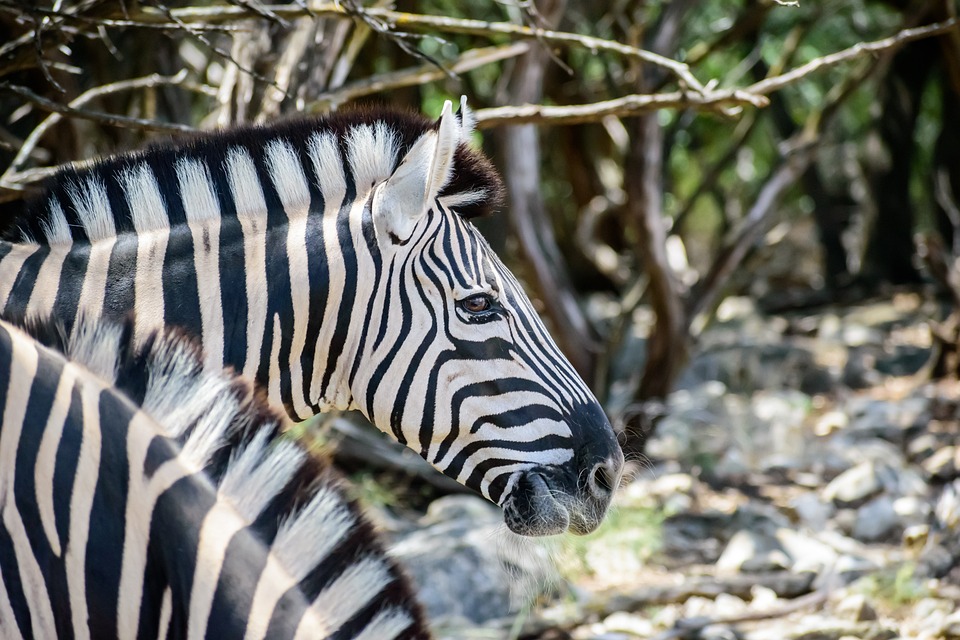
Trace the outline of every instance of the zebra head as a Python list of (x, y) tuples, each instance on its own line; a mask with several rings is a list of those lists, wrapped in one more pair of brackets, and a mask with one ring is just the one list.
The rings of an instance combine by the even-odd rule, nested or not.
[(465, 147), (472, 123), (464, 103), (455, 115), (448, 100), (436, 126), (421, 134), (388, 178), (371, 188), (360, 228), (376, 267), (377, 283), (372, 290), (363, 344), (358, 350), (351, 393), (355, 404), (373, 423), (412, 448), (442, 472), (503, 507), (508, 528), (522, 535), (551, 535), (569, 530), (584, 535), (599, 526), (619, 479), (624, 458), (613, 430), (595, 397), (552, 340), (519, 283), (459, 209), (490, 196), (489, 187), (449, 189), (455, 173), (467, 162), (488, 167), (487, 161)]

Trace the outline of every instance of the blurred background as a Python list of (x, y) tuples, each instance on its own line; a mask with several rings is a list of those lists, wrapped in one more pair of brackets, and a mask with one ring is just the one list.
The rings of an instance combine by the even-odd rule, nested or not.
[(83, 0), (0, 0), (0, 216), (12, 216), (57, 168), (195, 131), (382, 102), (437, 115), (444, 100), (466, 95), (480, 122), (476, 140), (495, 160), (509, 192), (501, 212), (476, 223), (525, 285), (564, 351), (591, 385), (617, 426), (632, 466), (608, 522), (592, 536), (535, 542), (508, 537), (496, 511), (350, 415), (329, 416), (294, 427), (292, 433), (329, 452), (350, 475), (418, 583), (440, 638), (960, 638), (960, 483), (960, 262), (960, 36), (956, 0), (733, 1), (433, 0), (262, 3), (257, 0), (174, 2)]

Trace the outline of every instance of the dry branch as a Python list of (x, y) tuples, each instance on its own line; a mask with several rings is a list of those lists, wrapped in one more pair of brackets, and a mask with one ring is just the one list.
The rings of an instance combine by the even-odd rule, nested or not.
[[(311, 15), (350, 18), (355, 13), (380, 21), (390, 27), (422, 32), (428, 31), (483, 36), (508, 36), (566, 46), (580, 46), (595, 52), (603, 51), (641, 60), (667, 70), (694, 92), (706, 92), (705, 86), (695, 78), (687, 65), (646, 50), (599, 38), (503, 22), (493, 22), (400, 12), (381, 8), (356, 8), (348, 10), (339, 3), (314, 3), (303, 6), (287, 5), (261, 5), (262, 9), (280, 18), (289, 19)], [(170, 17), (185, 24), (211, 24), (258, 17), (257, 13), (243, 7), (229, 6), (225, 7), (188, 7), (170, 10)], [(131, 14), (132, 19), (139, 21), (169, 21), (168, 15), (145, 6), (140, 12)]]
[(588, 601), (575, 612), (558, 622), (553, 615), (550, 619), (533, 618), (524, 624), (523, 634), (541, 634), (549, 629), (558, 628), (568, 629), (586, 622), (593, 617), (603, 618), (615, 612), (635, 612), (651, 607), (685, 602), (694, 597), (715, 599), (721, 594), (733, 595), (745, 600), (751, 599), (756, 585), (772, 590), (780, 599), (796, 599), (796, 604), (789, 602), (776, 610), (767, 612), (752, 612), (755, 618), (784, 615), (794, 608), (799, 609), (819, 604), (823, 590), (812, 591), (815, 575), (811, 573), (798, 574), (786, 571), (781, 572), (694, 578), (676, 584), (652, 585), (629, 591), (619, 591), (612, 595), (599, 595)]
[(48, 130), (67, 116), (93, 120), (111, 125), (135, 127), (154, 130), (175, 131), (193, 131), (192, 127), (176, 123), (167, 123), (106, 113), (84, 109), (84, 105), (100, 97), (134, 89), (149, 88), (165, 85), (176, 85), (184, 83), (187, 71), (183, 70), (173, 76), (164, 76), (157, 74), (107, 84), (86, 91), (66, 105), (60, 104), (37, 95), (22, 87), (0, 83), (0, 89), (6, 89), (45, 109), (52, 111), (27, 137), (14, 159), (0, 178), (0, 188), (19, 189), (22, 185), (42, 179), (59, 168), (54, 166), (45, 172), (34, 170), (24, 172), (20, 171), (41, 138)]
[(724, 248), (714, 261), (709, 271), (699, 284), (695, 295), (688, 300), (687, 316), (691, 321), (698, 315), (711, 309), (730, 277), (769, 226), (769, 219), (781, 195), (800, 178), (814, 157), (813, 145), (798, 150), (784, 160), (765, 183), (752, 207), (742, 221), (734, 237)]
[(110, 125), (160, 131), (190, 132), (195, 130), (194, 127), (180, 123), (164, 122), (109, 113), (95, 110), (83, 109), (57, 102), (39, 95), (27, 88), (22, 86), (4, 82), (0, 82), (0, 92), (4, 91), (18, 95), (34, 105), (51, 112)]
[(553, 106), (533, 104), (480, 110), (477, 114), (479, 126), (485, 127), (532, 122), (556, 124), (573, 124), (596, 121), (611, 115), (621, 117), (638, 115), (659, 109), (674, 108), (695, 108), (720, 110), (726, 107), (748, 105), (762, 108), (770, 104), (767, 95), (796, 82), (817, 71), (870, 54), (891, 52), (912, 41), (940, 35), (958, 27), (959, 21), (955, 19), (915, 28), (905, 29), (887, 38), (867, 43), (861, 43), (847, 49), (818, 58), (788, 72), (770, 77), (741, 89), (719, 90), (706, 90), (700, 93), (676, 92), (649, 94), (635, 94), (611, 100), (582, 105)]
[(754, 95), (738, 90), (725, 91), (710, 91), (705, 94), (675, 92), (651, 94), (633, 94), (616, 99), (581, 105), (557, 106), (534, 104), (483, 109), (477, 112), (478, 127), (487, 128), (507, 124), (531, 123), (572, 124), (597, 121), (609, 116), (633, 116), (661, 109), (698, 107), (719, 110), (725, 107), (749, 105), (760, 107), (766, 106), (769, 100), (765, 97)]
[[(418, 85), (442, 79), (448, 75), (445, 71), (429, 64), (371, 76), (317, 96), (309, 102), (310, 107), (334, 107), (360, 97), (403, 87)], [(472, 70), (480, 66), (517, 56), (529, 50), (529, 43), (520, 42), (501, 46), (470, 50), (461, 55), (451, 64), (446, 65), (447, 71), (457, 74)]]
[(874, 54), (893, 50), (913, 41), (946, 33), (957, 28), (960, 22), (956, 17), (952, 19), (919, 27), (904, 29), (889, 37), (879, 40), (866, 43), (859, 43), (844, 50), (815, 59), (786, 73), (768, 78), (746, 87), (744, 91), (763, 95), (771, 93), (797, 81), (816, 71), (858, 58), (869, 53)]

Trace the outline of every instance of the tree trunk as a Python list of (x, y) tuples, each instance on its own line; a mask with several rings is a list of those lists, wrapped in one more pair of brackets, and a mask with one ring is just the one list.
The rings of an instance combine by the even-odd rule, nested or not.
[[(880, 138), (885, 152), (884, 165), (875, 168), (871, 177), (871, 188), (877, 207), (876, 219), (870, 231), (864, 262), (863, 275), (868, 281), (883, 281), (895, 284), (918, 283), (920, 276), (913, 264), (914, 248), (913, 235), (914, 227), (913, 204), (909, 191), (911, 172), (916, 152), (914, 138), (921, 97), (932, 67), (936, 62), (938, 47), (933, 40), (911, 43), (896, 54), (881, 87), (882, 110), (879, 125)], [(952, 117), (945, 113), (944, 118)]]
[[(576, 298), (566, 263), (556, 241), (551, 220), (547, 212), (540, 188), (540, 136), (535, 124), (499, 128), (496, 132), (495, 139), (502, 158), (503, 173), (508, 194), (509, 219), (518, 237), (522, 251), (535, 277), (533, 284), (545, 306), (544, 311), (552, 322), (555, 336), (561, 348), (581, 375), (588, 381), (593, 381), (597, 346), (595, 333)], [(512, 104), (537, 103), (542, 100), (545, 66), (550, 63), (549, 52), (540, 45), (518, 58), (506, 87), (507, 98)], [(565, 0), (548, 0), (537, 4), (538, 12), (547, 24), (557, 24), (566, 4)]]
[[(626, 212), (637, 235), (637, 254), (649, 279), (648, 294), (656, 319), (647, 342), (647, 356), (639, 386), (634, 397), (641, 406), (647, 401), (664, 398), (671, 390), (689, 358), (689, 322), (684, 310), (681, 290), (667, 259), (666, 248), (666, 229), (662, 213), (663, 191), (663, 132), (656, 111), (633, 119), (628, 125), (631, 136), (630, 146), (625, 160), (624, 179), (627, 199)], [(650, 50), (668, 56), (675, 50), (684, 16), (697, 3), (690, 0), (677, 0), (666, 7), (656, 29), (648, 40)], [(643, 453), (645, 441), (652, 430), (649, 413), (641, 408), (624, 417), (624, 451), (629, 456)], [(638, 92), (651, 91), (658, 85), (658, 74), (641, 68), (638, 77)]]

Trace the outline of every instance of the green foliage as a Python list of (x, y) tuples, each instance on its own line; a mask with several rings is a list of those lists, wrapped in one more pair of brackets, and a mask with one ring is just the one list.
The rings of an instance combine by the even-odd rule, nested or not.
[(890, 609), (898, 609), (913, 604), (930, 595), (930, 591), (923, 581), (916, 576), (916, 567), (911, 561), (894, 568), (885, 569), (865, 577), (858, 581), (853, 588), (874, 601)]
[(364, 471), (351, 475), (349, 489), (351, 496), (357, 499), (366, 507), (389, 508), (397, 507), (401, 502), (398, 496), (379, 481), (373, 473)]
[(555, 553), (558, 568), (569, 579), (595, 575), (597, 567), (616, 564), (624, 568), (645, 562), (662, 548), (662, 525), (667, 515), (660, 510), (646, 505), (625, 505), (611, 510), (601, 526), (590, 535), (575, 537), (565, 536), (558, 542), (561, 546)]

